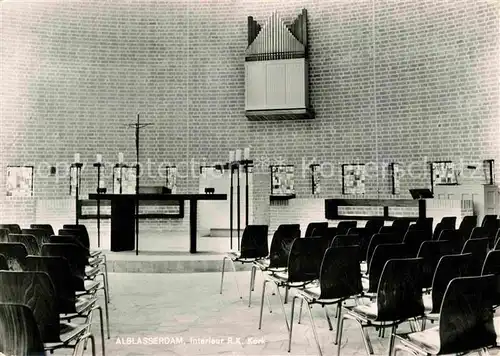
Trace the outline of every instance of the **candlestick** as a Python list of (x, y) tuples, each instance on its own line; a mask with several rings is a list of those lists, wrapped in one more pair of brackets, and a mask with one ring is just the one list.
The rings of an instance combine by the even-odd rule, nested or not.
[(118, 155), (118, 163), (121, 164), (122, 164), (124, 160), (124, 156), (122, 152), (119, 152)]
[(102, 163), (102, 156), (101, 154), (97, 154), (96, 157), (96, 163)]
[(74, 156), (74, 163), (80, 163), (80, 155), (79, 153), (75, 153)]
[(251, 148), (247, 147), (245, 148), (244, 149), (244, 160), (249, 160), (250, 154), (250, 149)]
[(235, 158), (235, 153), (234, 151), (230, 151), (229, 154), (229, 161), (230, 163), (234, 162)]
[(242, 153), (241, 149), (237, 149), (235, 153), (235, 160), (237, 161), (241, 161), (241, 157)]

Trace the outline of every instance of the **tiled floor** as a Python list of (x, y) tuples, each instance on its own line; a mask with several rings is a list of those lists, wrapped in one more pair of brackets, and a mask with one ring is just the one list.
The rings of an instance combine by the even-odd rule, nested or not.
[[(262, 279), (258, 277), (251, 307), (247, 304), (249, 273), (245, 272), (237, 272), (244, 300), (239, 299), (233, 275), (227, 274), (223, 295), (219, 294), (220, 273), (176, 274), (110, 274), (111, 302), (110, 307), (111, 329), (111, 339), (106, 341), (106, 350), (108, 355), (236, 355), (315, 355), (317, 352), (308, 316), (304, 308), (302, 325), (294, 324), (294, 335), (291, 354), (287, 353), (287, 332), (277, 296), (270, 296), (272, 314), (265, 305), (262, 330), (258, 330), (259, 306), (261, 293)], [(324, 355), (336, 354), (336, 349), (333, 344), (334, 330), (329, 332), (323, 310), (316, 306), (313, 311)], [(348, 321), (344, 335), (342, 350), (343, 355), (365, 355), (363, 344), (356, 325)], [(388, 338), (379, 338), (373, 330), (370, 333), (376, 355), (386, 354)], [(290, 304), (286, 305), (288, 317), (290, 312)], [(336, 321), (331, 310), (332, 322)]]

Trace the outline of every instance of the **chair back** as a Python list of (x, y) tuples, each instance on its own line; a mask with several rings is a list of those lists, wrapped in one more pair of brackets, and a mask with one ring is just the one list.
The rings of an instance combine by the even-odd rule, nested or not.
[(313, 236), (313, 233), (315, 229), (319, 229), (320, 230), (328, 228), (328, 222), (312, 222), (308, 224), (308, 225), (305, 232), (305, 237), (309, 237)]
[(367, 221), (364, 227), (368, 232), (369, 230), (370, 235), (372, 235), (379, 232), (380, 229), (383, 225), (384, 227), (384, 220), (382, 219), (371, 219)]
[(0, 229), (6, 229), (10, 232), (9, 233), (15, 234), (19, 234), (21, 233), (21, 229), (19, 225), (17, 224), (0, 224)]
[(359, 246), (348, 246), (331, 248), (326, 250), (320, 269), (319, 281), (320, 283), (320, 299), (345, 299), (362, 293), (363, 289), (362, 287), (360, 266), (358, 262), (359, 258)]
[(309, 238), (299, 238), (294, 240), (291, 246), (288, 263), (288, 282), (309, 282), (319, 278), (319, 274), (320, 268), (326, 248), (324, 239), (311, 237)]
[(365, 260), (369, 243), (373, 234), (369, 229), (365, 228), (361, 228), (355, 227), (357, 228), (352, 228), (348, 231), (347, 235), (355, 235), (359, 236), (360, 242), (360, 252), (359, 252), (361, 260)]
[(411, 221), (410, 219), (402, 218), (398, 218), (394, 220), (391, 226), (395, 229), (401, 231), (402, 234), (404, 235), (407, 231), (410, 225)]
[(377, 293), (377, 289), (379, 285), (380, 279), (386, 262), (392, 259), (401, 259), (409, 257), (409, 253), (407, 247), (403, 244), (381, 244), (376, 247), (373, 256), (368, 267), (369, 278), (369, 282), (368, 293)]
[(485, 275), (489, 274), (500, 275), (500, 251), (498, 250), (493, 250), (489, 251), (485, 259), (482, 270), (481, 275)]
[(40, 253), (40, 246), (35, 236), (26, 234), (9, 234), (9, 242), (15, 243), (19, 243), (23, 244), (26, 248), (28, 255), (39, 255)]
[(288, 266), (288, 260), (292, 243), (296, 238), (300, 238), (300, 228), (296, 229), (292, 228), (281, 228), (281, 225), (274, 233), (271, 243), (270, 252), (269, 256), (270, 258), (269, 268), (283, 268)]
[(292, 235), (297, 237), (297, 238), (301, 236), (300, 224), (282, 224), (278, 226), (277, 230), (279, 230), (284, 234)]
[(346, 235), (351, 228), (356, 228), (357, 226), (357, 221), (355, 220), (351, 220), (353, 221), (340, 221), (337, 226), (337, 234), (340, 235)]
[(424, 231), (427, 236), (428, 234), (430, 238), (432, 238), (433, 226), (433, 219), (434, 218), (431, 217), (427, 218), (417, 218), (415, 224), (410, 225), (408, 229), (409, 230), (417, 230)]
[(468, 253), (469, 254), (444, 255), (440, 260), (438, 264), (433, 278), (431, 295), (432, 301), (432, 309), (431, 313), (439, 313), (444, 295), (448, 285), (452, 279), (459, 277), (471, 276), (473, 262), (472, 258), (472, 254)]
[(500, 248), (499, 242), (500, 240), (500, 228), (499, 228), (496, 233), (495, 235), (495, 239), (494, 248), (495, 250), (499, 250)]
[(456, 220), (457, 220), (456, 216), (449, 216), (447, 217), (443, 217), (440, 222), (441, 225), (443, 229), (448, 229), (455, 230), (456, 228)]
[(268, 225), (249, 225), (245, 227), (242, 236), (241, 243), (240, 258), (264, 258), (269, 255), (268, 240)]
[(487, 347), (496, 346), (496, 336), (493, 319), (493, 302), (491, 292), (496, 286), (496, 278), (490, 274), (486, 276), (482, 276), (455, 278), (450, 283), (445, 293), (441, 309), (439, 321), (439, 329), (440, 347), (439, 354), (465, 354), (469, 351), (482, 349)]
[(75, 229), (65, 228), (66, 229), (61, 229), (58, 231), (58, 235), (61, 236), (72, 236), (76, 239), (78, 243), (87, 249), (91, 248), (90, 247), (90, 244), (89, 237), (86, 231), (80, 228)]
[(7, 229), (0, 229), (0, 242), (8, 242), (9, 230)]
[(0, 254), (0, 270), (9, 270), (9, 268), (7, 260), (3, 254)]
[(424, 315), (424, 307), (422, 297), (421, 275), (423, 266), (423, 260), (418, 258), (413, 258), (409, 259), (391, 259), (386, 262), (381, 275), (377, 293), (377, 321), (403, 321), (407, 319)]
[(481, 225), (483, 227), (491, 228), (490, 227), (494, 228), (494, 230), (498, 229), (498, 219), (497, 215), (488, 214), (490, 215), (484, 215)]
[(76, 312), (75, 304), (76, 302), (75, 291), (73, 287), (73, 277), (69, 263), (65, 258), (52, 256), (28, 256), (26, 260), (26, 266), (28, 271), (41, 272), (47, 273), (54, 285), (57, 301), (56, 305), (60, 314), (72, 313)]
[(56, 297), (53, 284), (48, 274), (41, 272), (24, 272), (0, 271), (0, 299), (0, 303), (8, 303), (23, 304), (29, 307), (32, 311), (37, 325), (40, 331), (41, 338), (43, 342), (60, 342), (60, 329), (59, 316), (56, 305)]
[(85, 274), (85, 267), (87, 263), (87, 258), (82, 248), (74, 244), (54, 243), (50, 243), (48, 244), (43, 244), (41, 250), (41, 256), (50, 256), (61, 257), (65, 258), (68, 262), (74, 276), (83, 278)]
[(396, 234), (391, 234), (377, 233), (379, 234), (375, 234), (371, 237), (370, 242), (367, 249), (366, 261), (369, 266), (373, 254), (376, 247), (381, 244), (397, 244), (402, 242), (398, 235)]
[(449, 241), (453, 244), (454, 252), (459, 253), (461, 250), (466, 240), (463, 239), (463, 235), (457, 230), (443, 229), (440, 234), (438, 240), (439, 241)]
[(328, 227), (320, 226), (322, 227), (317, 227), (313, 229), (310, 236), (304, 236), (307, 237), (326, 237), (330, 235), (332, 235), (332, 229), (337, 229), (333, 227)]
[(430, 241), (429, 235), (425, 232), (427, 231), (413, 229), (409, 229), (404, 237), (403, 242), (407, 247), (412, 257), (417, 257), (418, 252), (422, 243), (425, 241)]
[(43, 342), (35, 319), (32, 311), (28, 306), (17, 303), (0, 303), (0, 352), (6, 355), (19, 355), (40, 356), (45, 355)]
[(352, 246), (357, 246), (358, 248), (358, 253), (357, 251), (358, 258), (361, 258), (360, 253), (361, 237), (357, 235), (338, 235), (333, 238), (333, 239), (330, 245), (331, 248), (345, 247)]
[(465, 242), (468, 238), (469, 238), (473, 229), (473, 228), (477, 226), (477, 216), (464, 216), (458, 230), (459, 230)]
[(30, 227), (32, 229), (38, 229), (45, 230), (48, 234), (49, 236), (55, 234), (53, 227), (49, 224), (31, 224)]
[(9, 270), (17, 271), (21, 271), (25, 269), (25, 264), (28, 253), (26, 248), (24, 244), (18, 243), (12, 243), (0, 243), (0, 253), (6, 258)]
[(462, 254), (468, 253), (472, 253), (473, 262), (472, 271), (473, 275), (480, 275), (481, 271), (484, 261), (489, 250), (489, 238), (482, 238), (480, 239), (469, 239), (464, 245), (462, 250)]
[(422, 244), (417, 255), (418, 258), (423, 258), (424, 262), (423, 267), (422, 282), (423, 288), (431, 288), (435, 271), (438, 263), (442, 256), (452, 254), (454, 250), (452, 242), (448, 241), (426, 241), (422, 243)]
[(488, 238), (489, 238), (489, 231), (484, 227), (474, 227), (471, 232), (469, 239)]
[(22, 234), (32, 235), (33, 236), (37, 239), (38, 243), (40, 246), (44, 243), (49, 243), (49, 239), (52, 234), (53, 236), (53, 233), (49, 233), (48, 229), (32, 228), (28, 228), (30, 229), (22, 229)]

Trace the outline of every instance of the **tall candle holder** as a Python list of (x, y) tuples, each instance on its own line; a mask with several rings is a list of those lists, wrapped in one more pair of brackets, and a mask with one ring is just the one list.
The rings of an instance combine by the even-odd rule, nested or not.
[(83, 166), (83, 164), (79, 162), (76, 162), (70, 165), (70, 169), (74, 168), (75, 170), (75, 209), (76, 221), (76, 225), (79, 225), (79, 194), (81, 182), (81, 170)]
[(96, 200), (97, 206), (97, 239), (98, 237), (97, 243), (99, 249), (100, 247), (100, 200), (99, 195), (102, 194), (106, 193), (106, 188), (104, 188), (100, 186), (101, 178), (101, 168), (105, 165), (101, 162), (97, 162), (92, 165), (97, 168), (97, 187), (96, 192), (97, 190), (98, 199)]

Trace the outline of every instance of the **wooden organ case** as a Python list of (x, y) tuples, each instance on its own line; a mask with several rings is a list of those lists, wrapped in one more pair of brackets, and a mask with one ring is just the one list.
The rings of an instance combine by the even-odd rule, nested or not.
[(261, 27), (250, 15), (248, 19), (248, 44), (245, 57), (245, 105), (246, 115), (249, 120), (272, 120), (313, 119), (314, 115), (309, 103), (309, 86), (307, 44), (307, 12), (304, 8), (292, 24), (287, 25), (276, 12), (271, 15)]

